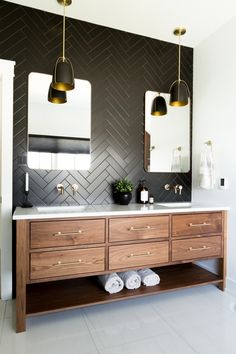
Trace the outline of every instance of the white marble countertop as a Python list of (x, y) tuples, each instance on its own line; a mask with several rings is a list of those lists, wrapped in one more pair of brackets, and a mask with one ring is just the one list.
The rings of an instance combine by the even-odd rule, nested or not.
[(17, 207), (14, 212), (13, 216), (13, 220), (34, 219), (68, 218), (83, 217), (113, 216), (142, 215), (162, 214), (175, 213), (197, 212), (214, 211), (229, 210), (229, 207), (225, 206), (214, 205), (199, 203), (182, 202), (178, 203), (157, 203), (150, 205), (151, 204), (143, 205), (139, 204), (119, 205), (115, 204), (107, 205), (89, 205), (67, 206), (53, 206), (37, 207), (27, 208)]

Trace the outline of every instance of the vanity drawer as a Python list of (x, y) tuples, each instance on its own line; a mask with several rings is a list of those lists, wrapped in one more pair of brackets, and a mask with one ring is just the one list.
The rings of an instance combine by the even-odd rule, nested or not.
[(123, 241), (140, 240), (146, 239), (169, 238), (169, 216), (156, 216), (154, 217), (150, 217), (128, 218), (117, 218), (109, 220), (109, 242)]
[(83, 249), (60, 251), (53, 251), (32, 253), (30, 257), (30, 278), (33, 280), (46, 278), (66, 276), (87, 273), (104, 271), (105, 267), (105, 247), (95, 248)]
[(208, 237), (195, 238), (182, 240), (176, 240), (172, 241), (172, 261), (176, 261), (189, 260), (199, 258), (204, 258), (214, 256), (221, 256), (222, 252), (222, 240), (221, 236), (212, 236)]
[(180, 215), (172, 215), (172, 237), (181, 236), (203, 235), (205, 234), (217, 234), (222, 232), (222, 214), (218, 212), (214, 213), (208, 213)]
[(127, 245), (117, 246), (109, 246), (109, 270), (135, 267), (142, 268), (144, 266), (155, 265), (168, 262), (168, 241), (162, 242), (157, 242)]
[(90, 220), (84, 220), (68, 221), (70, 220), (62, 221), (54, 221), (32, 222), (31, 226), (30, 247), (33, 249), (51, 247), (69, 246), (86, 244), (101, 243), (105, 242), (105, 219), (92, 219)]

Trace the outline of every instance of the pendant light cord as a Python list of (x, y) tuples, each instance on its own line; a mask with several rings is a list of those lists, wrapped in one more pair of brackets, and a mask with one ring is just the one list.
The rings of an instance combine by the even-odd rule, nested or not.
[(181, 34), (179, 34), (179, 45), (178, 56), (179, 54), (178, 63), (178, 82), (182, 81), (180, 79), (180, 68), (181, 54), (181, 47), (180, 42)]
[(65, 60), (65, 0), (63, 2), (63, 10), (64, 8), (63, 15), (63, 54), (62, 52), (63, 63)]

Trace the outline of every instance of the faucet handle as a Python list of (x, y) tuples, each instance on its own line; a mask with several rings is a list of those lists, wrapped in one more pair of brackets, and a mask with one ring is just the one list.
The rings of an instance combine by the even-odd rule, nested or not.
[(181, 195), (183, 187), (182, 185), (179, 185), (178, 190), (179, 188), (179, 195)]
[(72, 186), (71, 184), (71, 188), (73, 192), (73, 195), (75, 195), (78, 190), (78, 188), (79, 188), (77, 184), (73, 184)]

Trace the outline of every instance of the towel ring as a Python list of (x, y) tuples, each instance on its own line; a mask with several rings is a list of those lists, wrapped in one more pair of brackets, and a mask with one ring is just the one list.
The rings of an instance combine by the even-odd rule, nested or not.
[(208, 146), (212, 146), (212, 142), (213, 141), (209, 140), (204, 143)]

